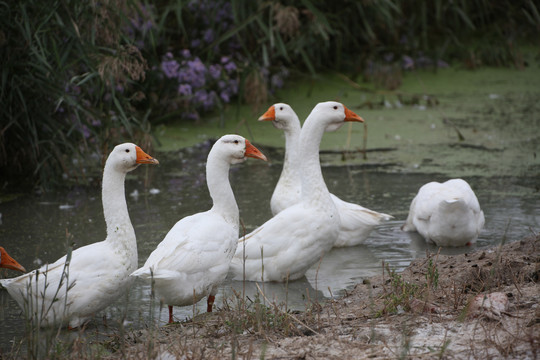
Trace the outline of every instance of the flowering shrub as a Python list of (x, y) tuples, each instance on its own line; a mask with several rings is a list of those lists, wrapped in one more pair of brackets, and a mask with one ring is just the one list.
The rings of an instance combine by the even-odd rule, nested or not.
[(237, 74), (237, 67), (233, 60), (226, 56), (222, 56), (218, 63), (204, 64), (199, 57), (193, 56), (189, 49), (185, 49), (180, 52), (179, 57), (174, 57), (172, 53), (168, 52), (164, 55), (159, 68), (164, 78), (171, 83), (176, 90), (178, 98), (176, 103), (180, 102), (184, 107), (185, 112), (181, 113), (183, 118), (192, 119), (199, 119), (201, 112), (213, 110), (220, 102), (229, 103), (233, 96), (237, 95), (239, 82)]
[[(169, 117), (173, 114), (176, 119), (199, 120), (203, 114), (220, 108), (238, 98), (242, 83), (246, 81), (246, 75), (255, 69), (261, 79), (259, 92), (266, 94), (282, 87), (289, 72), (284, 66), (273, 67), (250, 58), (239, 40), (239, 34), (223, 37), (236, 27), (231, 1), (202, 0), (188, 2), (182, 9), (182, 24), (171, 23), (167, 15), (174, 10), (170, 7), (141, 6), (138, 12), (133, 15), (127, 32), (134, 43), (142, 52), (151, 53), (148, 49), (153, 45), (148, 41), (152, 32), (152, 39), (157, 40), (154, 53), (158, 57), (147, 59), (150, 63), (148, 77), (153, 80), (146, 82), (146, 94), (152, 94), (157, 104), (146, 104), (154, 110), (153, 117), (154, 121)], [(156, 23), (170, 24), (178, 33), (181, 26), (186, 29), (178, 42), (169, 41), (164, 33), (164, 29), (157, 27)], [(242, 98), (250, 103), (250, 96)]]
[(85, 166), (79, 161), (102, 152), (124, 139), (148, 145), (151, 125), (169, 119), (197, 120), (207, 113), (234, 101), (258, 105), (268, 102), (269, 94), (281, 87), (291, 71), (314, 74), (322, 69), (365, 75), (386, 88), (398, 88), (400, 72), (425, 67), (446, 67), (442, 60), (460, 59), (473, 68), (482, 64), (526, 66), (518, 48), (518, 39), (537, 40), (539, 7), (533, 1), (521, 2), (417, 1), (304, 1), (156, 0), (150, 3), (141, 0), (53, 1), (25, 0), (21, 2), (4, 2), (0, 9), (0, 65), (0, 104), (6, 124), (0, 134), (0, 174), (6, 178), (22, 177), (38, 183), (65, 178), (86, 181)]

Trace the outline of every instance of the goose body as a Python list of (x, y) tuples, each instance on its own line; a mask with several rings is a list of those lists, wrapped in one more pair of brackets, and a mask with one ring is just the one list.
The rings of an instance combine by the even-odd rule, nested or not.
[(405, 231), (417, 231), (428, 242), (434, 243), (438, 246), (460, 246), (469, 245), (475, 242), (484, 225), (485, 219), (476, 196), (467, 182), (461, 179), (452, 179), (443, 183), (433, 182), (423, 185), (411, 203), (409, 214), (405, 224), (401, 227)]
[(303, 277), (306, 271), (324, 255), (334, 244), (339, 234), (340, 216), (327, 188), (322, 175), (319, 157), (319, 146), (324, 132), (338, 129), (346, 121), (363, 121), (360, 117), (337, 102), (324, 102), (316, 105), (306, 120), (299, 137), (301, 184), (301, 192), (300, 201), (286, 208), (249, 234), (239, 240), (239, 245), (231, 264), (231, 272), (234, 279), (256, 281), (282, 281), (293, 280)]
[[(260, 117), (258, 121), (271, 121), (275, 128), (283, 130), (285, 135), (285, 155), (282, 172), (271, 198), (271, 209), (274, 216), (283, 210), (299, 202), (301, 194), (301, 179), (300, 168), (301, 162), (299, 144), (301, 126), (297, 115), (289, 104), (278, 103), (271, 106), (267, 112)], [(392, 216), (374, 211), (353, 203), (347, 202), (334, 195), (330, 195), (339, 213), (341, 221), (338, 237), (333, 247), (354, 246), (363, 243), (375, 227), (383, 221), (391, 219)]]
[(182, 306), (191, 305), (208, 295), (208, 312), (212, 311), (212, 305), (217, 287), (225, 278), (228, 272), (231, 259), (235, 252), (239, 230), (239, 210), (228, 178), (230, 165), (243, 162), (247, 156), (266, 160), (265, 156), (245, 139), (238, 135), (225, 135), (216, 142), (209, 153), (206, 168), (207, 184), (213, 203), (211, 210), (186, 217), (177, 222), (149, 257), (143, 266), (135, 271), (131, 276), (154, 280), (154, 288), (159, 299), (169, 306), (169, 322), (173, 322), (172, 306)]
[(102, 197), (105, 220), (107, 225), (107, 235), (106, 240), (84, 246), (75, 250), (54, 262), (19, 277), (0, 280), (0, 284), (4, 287), (18, 304), (39, 326), (68, 325), (73, 328), (77, 327), (85, 323), (97, 312), (105, 308), (125, 292), (131, 283), (129, 275), (137, 267), (137, 249), (135, 233), (129, 217), (125, 196), (124, 182), (126, 174), (142, 164), (158, 164), (158, 161), (145, 153), (135, 144), (125, 143), (115, 147), (107, 159), (104, 169), (102, 187)]

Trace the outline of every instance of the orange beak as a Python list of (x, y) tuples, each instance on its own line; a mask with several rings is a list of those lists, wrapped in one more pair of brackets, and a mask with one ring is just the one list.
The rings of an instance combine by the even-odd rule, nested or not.
[(274, 121), (275, 119), (275, 110), (274, 105), (273, 105), (269, 107), (269, 108), (263, 115), (258, 118), (258, 121)]
[(351, 121), (360, 122), (364, 122), (364, 120), (358, 115), (344, 106), (345, 110), (345, 120), (343, 121)]
[(158, 160), (145, 153), (139, 146), (136, 146), (136, 154), (137, 156), (136, 163), (141, 164), (159, 164)]
[(245, 142), (246, 149), (245, 150), (245, 156), (263, 160), (263, 161), (267, 161), (267, 159), (265, 155), (261, 152), (246, 139)]
[(0, 267), (23, 272), (23, 273), (26, 272), (25, 268), (21, 265), (15, 260), (5, 251), (3, 247), (0, 247)]

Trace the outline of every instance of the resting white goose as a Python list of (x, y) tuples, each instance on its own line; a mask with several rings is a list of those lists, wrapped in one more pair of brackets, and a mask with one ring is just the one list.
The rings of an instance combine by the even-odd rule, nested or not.
[(208, 156), (206, 167), (206, 175), (209, 192), (214, 206), (208, 211), (186, 217), (177, 222), (145, 262), (144, 266), (133, 272), (132, 276), (155, 280), (154, 289), (162, 302), (169, 305), (169, 323), (173, 323), (173, 305), (178, 306), (191, 305), (208, 295), (208, 304), (207, 311), (211, 312), (218, 285), (226, 278), (231, 260), (236, 248), (239, 230), (239, 210), (228, 179), (230, 165), (244, 162), (247, 156), (267, 161), (266, 157), (246, 139), (238, 135), (225, 135), (214, 144)]
[(434, 243), (438, 246), (459, 246), (470, 245), (476, 241), (485, 221), (484, 214), (480, 207), (477, 197), (467, 182), (461, 179), (452, 179), (443, 183), (433, 182), (423, 185), (416, 196), (412, 201), (408, 217), (402, 228), (405, 231), (417, 231), (428, 242)]
[(24, 272), (22, 273), (26, 272), (25, 268), (9, 255), (3, 247), (0, 247), (0, 268), (4, 268)]
[(325, 131), (337, 130), (346, 121), (363, 121), (360, 117), (339, 103), (331, 101), (317, 104), (307, 118), (301, 131), (299, 144), (301, 161), (300, 165), (302, 186), (300, 202), (285, 209), (249, 234), (245, 238), (240, 238), (236, 253), (231, 263), (233, 279), (242, 280), (245, 272), (245, 279), (252, 281), (284, 281), (298, 279), (333, 246), (338, 235), (340, 224), (339, 213), (330, 196), (322, 175), (319, 158), (320, 142)]
[[(285, 135), (285, 156), (282, 172), (271, 199), (271, 210), (274, 215), (300, 201), (301, 191), (300, 166), (301, 162), (299, 144), (298, 146), (301, 129), (300, 122), (296, 113), (288, 104), (278, 103), (273, 105), (260, 117), (258, 121), (271, 121), (275, 128), (283, 130)], [(365, 208), (359, 205), (347, 202), (334, 195), (330, 195), (340, 214), (341, 224), (339, 234), (334, 247), (343, 247), (359, 245), (364, 242), (375, 227), (383, 221), (391, 219), (392, 216)]]
[(142, 164), (158, 164), (157, 160), (149, 156), (139, 147), (131, 143), (125, 143), (116, 146), (110, 154), (104, 168), (102, 186), (102, 198), (104, 214), (107, 227), (107, 238), (103, 241), (84, 246), (73, 251), (52, 264), (48, 264), (27, 274), (14, 278), (0, 280), (0, 283), (26, 313), (28, 318), (32, 318), (40, 326), (48, 326), (68, 324), (72, 329), (86, 323), (97, 312), (105, 308), (125, 292), (131, 283), (129, 276), (137, 267), (137, 247), (135, 233), (130, 220), (126, 202), (124, 185), (126, 174)]

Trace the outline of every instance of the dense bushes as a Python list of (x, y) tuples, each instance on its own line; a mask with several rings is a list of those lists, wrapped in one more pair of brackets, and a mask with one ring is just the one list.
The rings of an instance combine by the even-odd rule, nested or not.
[(451, 61), (458, 61), (467, 66), (494, 65), (523, 66), (518, 47), (525, 40), (537, 41), (540, 30), (540, 15), (533, 1), (456, 1), (341, 0), (263, 1), (217, 0), (185, 1), (179, 0), (146, 2), (137, 0), (87, 2), (73, 0), (21, 1), (0, 2), (0, 67), (1, 81), (0, 172), (4, 180), (22, 178), (33, 184), (50, 185), (61, 179), (84, 181), (90, 165), (100, 165), (99, 161), (84, 161), (105, 153), (115, 144), (126, 139), (149, 146), (150, 124), (168, 121), (197, 121), (207, 112), (233, 101), (260, 105), (293, 74), (312, 74), (322, 70), (342, 71), (353, 77), (363, 75), (376, 81), (381, 64), (399, 69), (442, 66)]
[(132, 10), (128, 7), (118, 8), (115, 1), (102, 1), (98, 6), (91, 2), (71, 0), (59, 1), (23, 0), (0, 4), (0, 16), (3, 20), (0, 26), (0, 50), (1, 76), (0, 103), (2, 122), (0, 137), (0, 169), (3, 179), (22, 179), (27, 184), (40, 183), (46, 185), (52, 184), (61, 177), (84, 181), (87, 167), (83, 160), (101, 153), (128, 133), (131, 139), (136, 132), (144, 128), (145, 118), (132, 109), (138, 87), (132, 85), (144, 81), (147, 64), (139, 50), (124, 38), (125, 20), (123, 14)]

